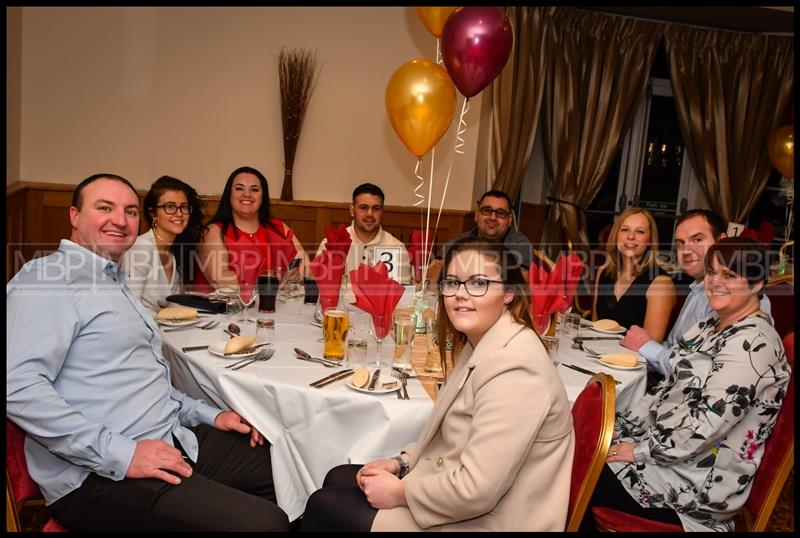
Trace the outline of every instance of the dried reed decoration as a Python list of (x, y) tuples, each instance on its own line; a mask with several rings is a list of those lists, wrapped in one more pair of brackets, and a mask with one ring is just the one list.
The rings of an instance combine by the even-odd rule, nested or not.
[(288, 52), (284, 46), (278, 54), (278, 62), (284, 149), (284, 179), (281, 194), (281, 200), (293, 200), (292, 181), (292, 173), (298, 141), (307, 108), (312, 94), (317, 84), (319, 75), (316, 51), (312, 52), (304, 49), (293, 49)]

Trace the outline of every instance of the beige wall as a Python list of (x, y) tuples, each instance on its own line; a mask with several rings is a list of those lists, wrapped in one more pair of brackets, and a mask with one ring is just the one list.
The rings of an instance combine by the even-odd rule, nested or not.
[[(299, 144), (294, 169), (294, 199), (348, 201), (354, 185), (372, 179), (386, 190), (388, 205), (413, 205), (415, 157), (405, 148), (390, 125), (384, 106), (385, 85), (396, 68), (415, 57), (433, 58), (436, 42), (409, 8), (21, 8), (21, 75), (14, 73), (15, 61), (8, 61), (9, 94), (18, 76), (21, 101), (10, 114), (6, 132), (14, 130), (11, 120), (17, 117), (19, 136), (9, 136), (8, 153), (18, 153), (18, 175), (9, 163), (7, 180), (73, 183), (97, 171), (115, 172), (127, 177), (138, 187), (145, 188), (162, 173), (186, 179), (204, 193), (219, 193), (230, 171), (243, 164), (255, 166), (268, 176), (272, 197), (280, 195), (283, 156), (276, 59), (280, 47), (316, 49), (323, 65), (318, 87), (312, 97)], [(456, 158), (444, 208), (471, 209), (474, 194), (476, 153), (481, 106), (479, 96), (470, 101), (464, 153)], [(450, 131), (437, 146), (433, 206), (438, 207), (443, 183), (453, 155), (455, 117)], [(430, 153), (420, 169), (428, 181)]]

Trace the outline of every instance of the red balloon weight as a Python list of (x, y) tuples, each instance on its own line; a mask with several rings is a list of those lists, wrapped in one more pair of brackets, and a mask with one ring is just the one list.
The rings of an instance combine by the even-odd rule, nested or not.
[(508, 59), (513, 43), (513, 33), (510, 23), (500, 8), (492, 7), (464, 7), (451, 15), (445, 24), (441, 39), (441, 51), (445, 66), (458, 90), (466, 97), (474, 96), (487, 86), (501, 71)]

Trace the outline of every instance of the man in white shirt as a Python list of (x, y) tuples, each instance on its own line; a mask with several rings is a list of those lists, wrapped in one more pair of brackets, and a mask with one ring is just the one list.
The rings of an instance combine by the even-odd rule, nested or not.
[[(355, 188), (352, 195), (352, 203), (349, 208), (353, 221), (347, 229), (352, 241), (347, 257), (345, 275), (363, 263), (373, 265), (379, 261), (383, 261), (389, 271), (389, 275), (400, 283), (406, 285), (411, 283), (410, 257), (404, 244), (388, 232), (383, 230), (381, 224), (384, 202), (384, 193), (379, 187), (371, 183), (363, 183)], [(323, 239), (317, 251), (317, 256), (325, 247), (327, 240)]]
[[(678, 264), (685, 273), (694, 280), (690, 285), (688, 294), (672, 329), (663, 344), (657, 343), (645, 329), (636, 325), (631, 326), (620, 344), (646, 357), (649, 370), (665, 376), (669, 370), (669, 360), (672, 348), (685, 333), (695, 324), (711, 315), (712, 311), (707, 298), (703, 281), (705, 274), (705, 259), (708, 249), (719, 240), (726, 237), (723, 218), (711, 210), (695, 209), (686, 212), (678, 220), (675, 231), (675, 242)], [(762, 312), (770, 314), (770, 303), (765, 294), (760, 300)]]

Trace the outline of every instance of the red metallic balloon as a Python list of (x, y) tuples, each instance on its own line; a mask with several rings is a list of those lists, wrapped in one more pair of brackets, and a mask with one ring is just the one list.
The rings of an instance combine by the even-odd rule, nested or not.
[(500, 72), (508, 60), (513, 43), (513, 33), (510, 23), (500, 8), (492, 7), (465, 7), (450, 15), (445, 24), (441, 39), (441, 50), (445, 66), (455, 85), (462, 94), (468, 98), (474, 96), (487, 86)]

